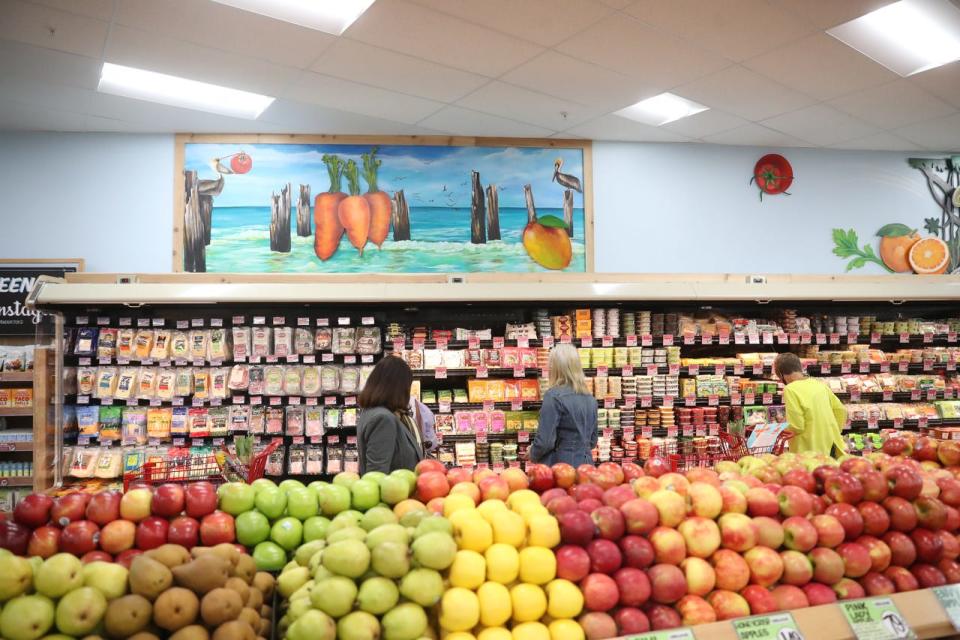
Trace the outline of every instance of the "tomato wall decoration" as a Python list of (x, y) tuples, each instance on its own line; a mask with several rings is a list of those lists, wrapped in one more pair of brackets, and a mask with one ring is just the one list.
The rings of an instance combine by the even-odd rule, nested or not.
[(252, 167), (252, 158), (242, 150), (232, 156), (230, 162), (230, 166), (234, 173), (239, 174), (244, 174), (250, 171)]
[(783, 193), (790, 196), (787, 190), (791, 185), (794, 177), (792, 167), (786, 158), (778, 154), (767, 154), (759, 159), (754, 167), (751, 183), (756, 183), (760, 190), (760, 197), (761, 201), (764, 194), (773, 195)]

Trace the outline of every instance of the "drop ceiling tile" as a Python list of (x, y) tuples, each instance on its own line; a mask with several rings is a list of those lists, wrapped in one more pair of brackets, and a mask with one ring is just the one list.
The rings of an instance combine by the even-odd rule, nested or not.
[(260, 118), (273, 123), (292, 133), (368, 134), (403, 135), (415, 135), (437, 133), (424, 128), (387, 119), (371, 117), (357, 113), (281, 99), (276, 101)]
[(822, 29), (828, 29), (861, 16), (891, 3), (896, 0), (770, 0), (771, 5), (790, 11), (800, 20), (806, 21)]
[(830, 148), (853, 150), (901, 151), (906, 151), (921, 150), (922, 147), (899, 136), (886, 132), (881, 132), (867, 137), (847, 141), (834, 145)]
[(597, 108), (587, 107), (557, 98), (498, 81), (493, 81), (459, 101), (457, 105), (474, 110), (556, 130), (570, 127), (600, 114)]
[(0, 38), (66, 52), (97, 58), (101, 55), (108, 31), (108, 23), (103, 21), (17, 0), (4, 0), (0, 22)]
[(88, 89), (95, 89), (99, 80), (101, 65), (99, 60), (74, 54), (4, 40), (0, 40), (0, 75), (9, 74), (41, 81)]
[(299, 80), (284, 93), (284, 97), (303, 102), (412, 124), (435, 112), (442, 107), (442, 103), (398, 93), (329, 76), (304, 71)]
[(5, 98), (0, 100), (0, 130), (17, 131), (84, 131), (84, 115), (73, 112), (51, 109), (41, 105), (31, 104)]
[(822, 100), (828, 100), (857, 90), (890, 82), (900, 77), (862, 54), (824, 33), (819, 33), (786, 45), (769, 54), (763, 55), (744, 61), (745, 66), (799, 91)]
[(532, 58), (544, 49), (536, 45), (403, 0), (377, 0), (342, 36), (461, 69), (493, 77), (498, 76)]
[(716, 73), (688, 84), (675, 88), (672, 92), (707, 106), (720, 109), (748, 120), (759, 120), (790, 111), (815, 103), (815, 100), (754, 72), (739, 66), (731, 66)]
[(608, 6), (612, 8), (620, 10), (624, 9), (630, 5), (634, 0), (595, 0), (595, 2)]
[(412, 0), (419, 4), (457, 17), (467, 21), (545, 46), (553, 46), (612, 12), (610, 8), (591, 0), (489, 0), (478, 2), (474, 0)]
[(814, 105), (762, 121), (764, 126), (813, 143), (822, 146), (830, 145), (853, 139), (862, 138), (878, 132), (877, 128), (830, 107), (823, 105)]
[(558, 51), (620, 73), (634, 80), (666, 87), (673, 87), (707, 75), (729, 65), (728, 61), (698, 48), (693, 44), (645, 25), (638, 20), (618, 14), (604, 19), (555, 47)]
[(453, 106), (447, 106), (417, 124), (420, 126), (450, 134), (474, 136), (515, 137), (545, 137), (555, 132), (549, 129), (521, 123), (507, 119)]
[(581, 60), (552, 51), (549, 51), (504, 75), (501, 79), (512, 84), (562, 98), (570, 98), (589, 106), (603, 107), (613, 111), (660, 93), (664, 87), (649, 83), (632, 80), (620, 74)]
[(112, 19), (114, 11), (114, 0), (30, 0), (35, 4), (41, 5), (67, 12), (109, 22)]
[(688, 142), (690, 139), (677, 133), (666, 130), (662, 127), (655, 127), (647, 125), (615, 115), (606, 115), (578, 126), (572, 127), (564, 132), (596, 140), (635, 141), (668, 142)]
[(640, 0), (626, 9), (628, 13), (650, 24), (680, 36), (687, 40), (730, 59), (739, 61), (754, 56), (811, 33), (814, 29), (813, 25), (797, 20), (794, 15), (763, 0), (713, 0), (707, 3), (700, 0)]
[(120, 25), (114, 25), (105, 54), (105, 61), (130, 66), (273, 96), (277, 96), (298, 78), (299, 71), (262, 60), (175, 40), (164, 36)]
[(947, 117), (913, 124), (895, 130), (892, 132), (922, 146), (926, 149), (953, 152), (960, 147), (960, 114), (956, 114)]
[(847, 113), (884, 129), (891, 129), (912, 123), (946, 116), (958, 110), (905, 79), (901, 79), (891, 83), (865, 89), (830, 101), (830, 105)]
[(702, 138), (706, 142), (718, 144), (745, 146), (778, 147), (811, 147), (810, 143), (778, 131), (773, 130), (758, 124), (751, 123), (741, 127), (716, 134), (709, 135)]
[(719, 133), (745, 125), (748, 121), (717, 109), (709, 109), (688, 117), (682, 118), (673, 122), (663, 125), (662, 128), (692, 138), (701, 138), (705, 136)]
[(327, 48), (336, 41), (334, 36), (279, 20), (273, 19), (208, 0), (123, 0), (119, 5), (116, 23), (199, 45), (301, 69), (306, 68)]
[(489, 81), (487, 77), (451, 68), (421, 59), (372, 46), (356, 41), (341, 38), (312, 65), (311, 70), (327, 75), (376, 86), (391, 90), (444, 102), (454, 102)]
[(960, 108), (960, 60), (952, 63), (911, 76), (909, 80), (956, 107)]

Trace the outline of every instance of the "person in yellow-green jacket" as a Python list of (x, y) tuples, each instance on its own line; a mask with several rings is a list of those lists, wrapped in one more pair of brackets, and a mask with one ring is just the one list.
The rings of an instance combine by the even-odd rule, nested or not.
[(818, 452), (837, 457), (847, 451), (840, 432), (846, 422), (847, 414), (845, 407), (827, 386), (819, 380), (807, 377), (799, 357), (792, 353), (781, 353), (774, 361), (774, 372), (785, 386), (783, 396), (789, 430), (794, 434), (789, 446), (791, 453)]

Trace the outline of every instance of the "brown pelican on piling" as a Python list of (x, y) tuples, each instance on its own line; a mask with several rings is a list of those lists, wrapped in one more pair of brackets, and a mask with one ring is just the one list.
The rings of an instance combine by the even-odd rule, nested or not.
[(554, 171), (552, 180), (564, 187), (582, 193), (582, 185), (580, 179), (573, 175), (559, 172), (563, 164), (563, 158), (556, 158), (554, 165)]

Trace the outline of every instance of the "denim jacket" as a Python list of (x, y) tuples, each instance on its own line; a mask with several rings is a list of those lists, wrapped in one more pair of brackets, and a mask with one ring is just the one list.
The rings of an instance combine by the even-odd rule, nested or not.
[(540, 413), (538, 429), (530, 450), (530, 460), (549, 465), (562, 462), (575, 466), (593, 463), (591, 451), (597, 444), (597, 403), (595, 398), (588, 394), (576, 393), (568, 387), (562, 386), (549, 389), (544, 396)]

